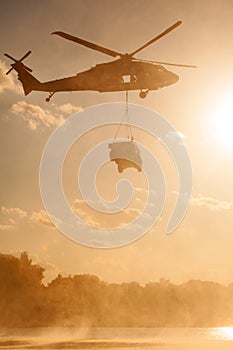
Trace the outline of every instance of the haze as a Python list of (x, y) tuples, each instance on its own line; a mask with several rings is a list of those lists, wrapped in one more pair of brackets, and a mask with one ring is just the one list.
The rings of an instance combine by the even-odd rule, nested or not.
[[(16, 255), (21, 251), (28, 251), (31, 258), (47, 269), (46, 281), (52, 280), (58, 273), (67, 274), (91, 273), (109, 282), (137, 281), (143, 284), (165, 278), (175, 283), (179, 283), (192, 279), (210, 280), (226, 284), (233, 282), (232, 237), (233, 209), (232, 163), (233, 148), (232, 135), (232, 93), (233, 71), (232, 64), (233, 50), (232, 1), (157, 1), (151, 0), (103, 1), (42, 1), (38, 2), (22, 1), (11, 1), (1, 2), (0, 40), (1, 44), (0, 64), (1, 168), (1, 203), (0, 252)], [(124, 248), (103, 251), (83, 247), (69, 240), (54, 228), (45, 214), (40, 196), (38, 180), (39, 164), (43, 149), (51, 133), (60, 122), (76, 111), (97, 104), (108, 102), (124, 101), (124, 93), (113, 93), (101, 94), (93, 92), (62, 93), (55, 95), (49, 104), (45, 102), (46, 94), (34, 92), (25, 97), (13, 71), (10, 76), (4, 76), (11, 63), (3, 56), (5, 52), (18, 59), (31, 49), (32, 53), (25, 63), (33, 69), (33, 74), (42, 81), (73, 75), (98, 63), (111, 61), (108, 56), (50, 35), (53, 31), (60, 30), (121, 52), (131, 52), (178, 20), (184, 21), (181, 27), (137, 55), (145, 59), (198, 65), (197, 69), (169, 67), (181, 78), (177, 84), (149, 94), (145, 100), (139, 99), (138, 92), (130, 92), (130, 101), (155, 110), (169, 120), (184, 137), (192, 162), (194, 176), (193, 197), (189, 211), (179, 228), (170, 237), (164, 233), (169, 215), (176, 198), (177, 178), (175, 167), (167, 152), (159, 143), (135, 130), (135, 135), (153, 150), (165, 171), (167, 183), (167, 196), (166, 206), (160, 221), (145, 237)], [(101, 132), (87, 134), (71, 151), (64, 168), (64, 184), (68, 199), (73, 206), (78, 205), (78, 212), (85, 219), (101, 225), (103, 219), (91, 212), (81, 200), (76, 181), (76, 171), (83, 156), (90, 146), (114, 134), (115, 129), (106, 128)], [(115, 185), (119, 177), (113, 164), (109, 164), (100, 171), (98, 179), (99, 192), (106, 198), (111, 199), (115, 196)], [(136, 189), (145, 189), (144, 177), (131, 170), (125, 175), (131, 179)], [(134, 201), (130, 208), (139, 211), (145, 196), (142, 190), (138, 201)], [(128, 218), (121, 217), (122, 222)]]

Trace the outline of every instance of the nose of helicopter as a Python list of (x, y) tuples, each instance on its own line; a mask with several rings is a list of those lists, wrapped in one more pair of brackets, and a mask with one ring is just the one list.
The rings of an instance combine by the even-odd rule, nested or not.
[(165, 86), (173, 85), (174, 84), (179, 80), (179, 76), (174, 73), (170, 71), (166, 71), (165, 80), (164, 78), (165, 84)]
[(179, 78), (179, 76), (173, 73), (172, 74), (171, 78), (170, 76), (171, 80), (170, 78), (171, 82), (171, 84), (176, 84), (174, 83), (178, 82)]

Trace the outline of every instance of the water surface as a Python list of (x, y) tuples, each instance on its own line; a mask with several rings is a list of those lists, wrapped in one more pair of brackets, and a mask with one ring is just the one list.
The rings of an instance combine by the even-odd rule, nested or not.
[(129, 349), (148, 350), (233, 350), (233, 328), (229, 327), (217, 328), (54, 328), (50, 327), (48, 328), (20, 329), (0, 329), (0, 349), (32, 349), (36, 350), (43, 349), (82, 349), (90, 350), (94, 349), (99, 350), (104, 349), (125, 350)]

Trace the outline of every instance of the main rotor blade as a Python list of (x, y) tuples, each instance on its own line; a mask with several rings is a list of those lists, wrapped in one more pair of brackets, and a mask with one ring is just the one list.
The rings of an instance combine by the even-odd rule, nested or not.
[(197, 68), (197, 66), (193, 65), (180, 64), (172, 63), (157, 61), (143, 60), (145, 59), (139, 60), (141, 59), (137, 60), (138, 61), (151, 63), (160, 64), (171, 66), (183, 67), (192, 68)]
[(182, 67), (193, 68), (197, 68), (197, 66), (193, 65), (180, 64), (170, 63), (164, 62), (154, 61), (154, 63), (162, 64), (172, 66)]
[(164, 31), (153, 39), (148, 42), (130, 54), (130, 56), (134, 56), (137, 53), (145, 48), (158, 40), (173, 30), (177, 27), (182, 24), (182, 21), (177, 21), (177, 22)]
[(64, 38), (85, 46), (94, 50), (96, 50), (105, 54), (109, 55), (113, 57), (120, 56), (122, 56), (122, 54), (112, 50), (106, 48), (101, 46), (87, 41), (82, 39), (68, 34), (60, 31), (58, 31), (51, 33), (60, 36)]

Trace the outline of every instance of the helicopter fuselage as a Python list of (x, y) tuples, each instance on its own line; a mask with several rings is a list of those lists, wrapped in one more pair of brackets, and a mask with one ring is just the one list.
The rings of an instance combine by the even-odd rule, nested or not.
[(38, 90), (51, 92), (66, 91), (80, 91), (87, 90), (92, 91), (107, 92), (131, 90), (156, 90), (163, 87), (171, 85), (177, 82), (179, 78), (177, 75), (167, 70), (161, 65), (143, 62), (132, 61), (124, 63), (120, 59), (113, 62), (98, 64), (90, 69), (79, 73), (77, 75), (70, 77), (43, 83), (38, 87)]

